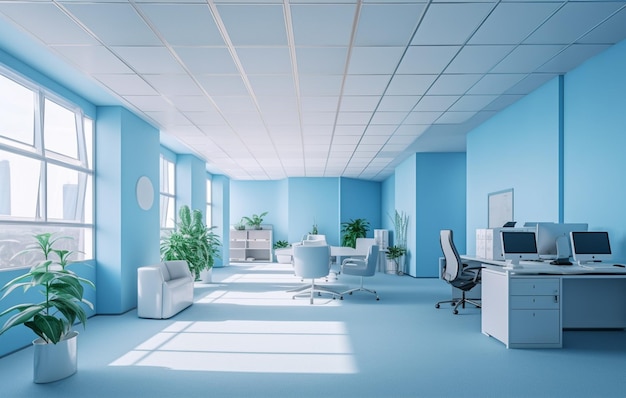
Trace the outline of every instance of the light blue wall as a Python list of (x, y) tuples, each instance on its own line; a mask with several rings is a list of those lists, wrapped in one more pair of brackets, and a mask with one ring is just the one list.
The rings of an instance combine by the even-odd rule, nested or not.
[(288, 200), (289, 204), (288, 219), (289, 242), (295, 242), (301, 240), (302, 236), (310, 232), (314, 221), (318, 224), (318, 233), (326, 235), (327, 242), (332, 245), (340, 245), (339, 192), (339, 178), (288, 178)]
[(616, 45), (587, 62), (565, 77), (564, 101), (565, 105), (564, 119), (565, 135), (564, 160), (564, 213), (565, 221), (575, 221), (588, 222), (590, 229), (609, 231), (614, 258), (626, 261), (626, 187), (624, 173), (626, 169), (626, 77), (624, 73), (626, 69), (626, 40)]
[(413, 253), (415, 268), (410, 274), (417, 277), (439, 277), (439, 265), (438, 260), (442, 255), (439, 240), (439, 230), (444, 229), (453, 229), (455, 242), (460, 253), (465, 253), (466, 199), (466, 153), (417, 153), (416, 158), (416, 197), (414, 245), (416, 249)]
[(229, 254), (229, 236), (230, 222), (229, 218), (230, 210), (230, 179), (222, 175), (212, 175), (212, 191), (213, 221), (212, 225), (215, 226), (214, 232), (219, 235), (222, 243), (221, 258), (215, 259), (214, 267), (222, 267), (228, 264)]
[(559, 127), (559, 79), (555, 78), (498, 114), (468, 134), (467, 139), (467, 240), (466, 253), (475, 255), (475, 229), (488, 227), (488, 194), (513, 188), (514, 196), (514, 219), (521, 224), (527, 221), (559, 221)]
[(367, 234), (367, 237), (374, 238), (374, 229), (380, 229), (382, 224), (381, 219), (382, 193), (381, 182), (361, 180), (350, 178), (340, 178), (340, 218), (341, 222), (348, 222), (352, 219), (363, 218), (370, 222), (370, 229)]
[(188, 206), (193, 210), (197, 209), (202, 211), (204, 215), (207, 201), (206, 192), (206, 183), (207, 177), (205, 161), (193, 155), (187, 154), (176, 156), (176, 181), (177, 211), (184, 205)]
[[(395, 207), (394, 211), (404, 212), (408, 217), (407, 240), (407, 250), (405, 271), (410, 275), (415, 276), (416, 268), (415, 258), (416, 248), (416, 237), (415, 233), (416, 227), (416, 215), (417, 193), (416, 181), (417, 177), (416, 170), (416, 154), (413, 154), (400, 164), (395, 171), (395, 185), (394, 189), (395, 203)], [(398, 243), (397, 242), (394, 235), (394, 244)]]
[[(159, 203), (158, 199), (159, 163), (160, 148), (158, 131), (128, 111), (120, 107), (99, 107), (96, 125), (96, 224), (97, 288), (97, 305), (99, 314), (119, 314), (136, 307), (137, 297), (137, 267), (149, 264), (159, 262)], [(150, 210), (143, 210), (138, 206), (136, 198), (136, 183), (140, 176), (147, 176), (152, 180), (155, 200)]]
[(381, 229), (385, 229), (389, 231), (389, 245), (393, 245), (393, 240), (394, 228), (392, 219), (395, 213), (395, 173), (381, 183)]

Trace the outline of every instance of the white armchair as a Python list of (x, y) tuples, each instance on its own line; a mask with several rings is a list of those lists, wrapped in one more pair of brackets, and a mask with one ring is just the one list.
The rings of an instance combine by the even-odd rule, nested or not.
[(142, 318), (164, 319), (172, 317), (193, 303), (194, 287), (194, 278), (189, 269), (187, 262), (183, 260), (178, 260), (174, 261), (167, 261), (157, 264), (138, 268), (138, 301), (137, 308), (138, 316)]

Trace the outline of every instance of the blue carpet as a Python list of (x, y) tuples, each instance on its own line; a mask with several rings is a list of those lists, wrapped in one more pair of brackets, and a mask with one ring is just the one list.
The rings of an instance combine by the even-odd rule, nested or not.
[[(455, 317), (447, 305), (435, 310), (434, 303), (450, 296), (450, 287), (438, 279), (422, 279), (378, 273), (365, 281), (365, 285), (378, 291), (381, 301), (366, 293), (356, 293), (339, 300), (319, 296), (311, 306), (307, 298), (294, 299), (286, 291), (302, 284), (291, 272), (289, 264), (235, 264), (213, 270), (213, 284), (196, 284), (196, 303), (169, 320), (138, 319), (135, 310), (116, 316), (97, 316), (89, 319), (86, 330), (79, 329), (79, 371), (68, 379), (39, 386), (32, 382), (32, 347), (27, 348), (0, 359), (1, 397), (156, 397), (450, 397), (626, 397), (626, 331), (565, 331), (563, 349), (508, 350), (498, 341), (480, 333), (480, 310), (467, 308)], [(358, 285), (359, 278), (341, 275), (338, 280), (328, 281), (328, 286), (341, 291)]]

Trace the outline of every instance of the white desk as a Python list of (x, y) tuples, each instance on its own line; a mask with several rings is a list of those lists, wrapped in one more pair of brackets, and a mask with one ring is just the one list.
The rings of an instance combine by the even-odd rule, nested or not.
[(614, 267), (613, 262), (604, 264), (593, 264), (594, 269), (574, 265), (570, 266), (555, 266), (548, 263), (528, 262), (520, 262), (522, 268), (509, 270), (504, 268), (506, 262), (461, 256), (465, 262), (479, 262), (485, 267), (482, 272), (482, 296), (481, 329), (483, 334), (496, 338), (505, 344), (507, 348), (562, 348), (562, 329), (626, 329), (626, 268)]

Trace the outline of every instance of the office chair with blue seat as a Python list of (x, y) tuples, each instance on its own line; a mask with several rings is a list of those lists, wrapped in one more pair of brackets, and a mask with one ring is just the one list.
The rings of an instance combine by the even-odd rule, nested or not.
[(338, 298), (343, 299), (342, 294), (324, 286), (319, 285), (315, 283), (315, 279), (328, 277), (330, 270), (330, 246), (326, 245), (297, 245), (293, 247), (293, 264), (295, 275), (303, 279), (310, 279), (311, 283), (300, 288), (293, 290), (299, 292), (292, 297), (309, 296), (311, 305), (314, 301), (314, 295), (323, 293), (330, 294), (333, 299)]
[(375, 295), (377, 300), (379, 300), (379, 296), (375, 290), (368, 289), (363, 287), (363, 278), (375, 275), (378, 259), (379, 247), (376, 245), (370, 245), (365, 259), (359, 258), (348, 258), (343, 260), (341, 268), (341, 274), (360, 276), (360, 287), (349, 290), (342, 293), (343, 295), (347, 294), (351, 294), (356, 291), (364, 291)]
[(482, 267), (472, 267), (462, 263), (454, 243), (452, 230), (440, 230), (440, 244), (445, 260), (445, 266), (442, 271), (442, 278), (448, 283), (462, 292), (462, 297), (438, 302), (434, 307), (439, 308), (442, 303), (450, 303), (453, 307), (453, 313), (458, 315), (458, 307), (462, 306), (464, 309), (467, 302), (481, 309), (481, 304), (477, 301), (466, 298), (466, 292), (470, 290), (480, 283), (481, 279), (481, 271)]

